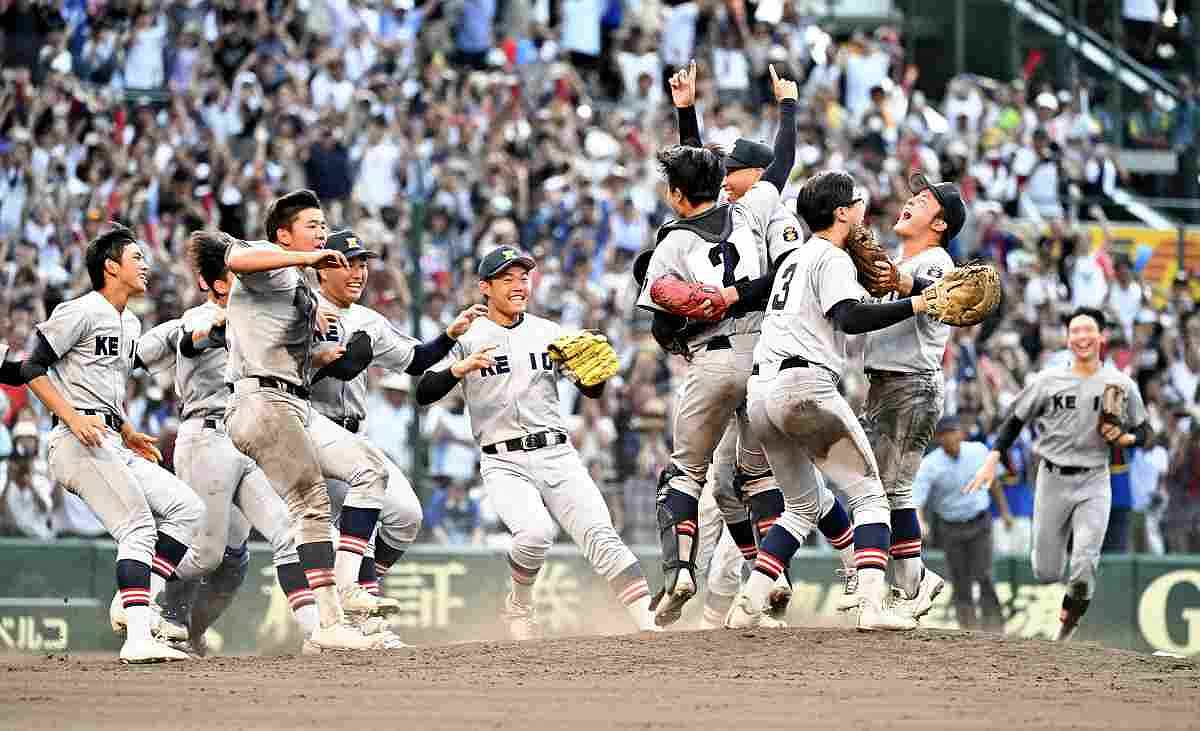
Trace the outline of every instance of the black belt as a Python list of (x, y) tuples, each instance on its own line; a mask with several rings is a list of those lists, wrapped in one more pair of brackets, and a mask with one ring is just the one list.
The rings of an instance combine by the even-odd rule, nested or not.
[(351, 433), (357, 433), (360, 427), (360, 421), (358, 418), (350, 417), (338, 419), (332, 419), (333, 422)]
[(713, 351), (733, 348), (732, 343), (729, 337), (724, 335), (720, 335), (712, 338), (705, 343), (705, 349), (708, 351)]
[(975, 516), (964, 521), (954, 521), (943, 519), (942, 522), (951, 525), (965, 525), (978, 522), (982, 519), (986, 518), (990, 519), (990, 510), (984, 509), (975, 515)]
[(907, 372), (873, 369), (865, 369), (864, 372), (868, 377), (874, 376), (890, 378), (914, 377), (919, 376), (928, 376), (936, 373), (938, 371), (927, 370)]
[(205, 418), (203, 421), (203, 428), (215, 430), (219, 427), (220, 423), (217, 419), (213, 418)]
[(499, 454), (499, 446), (503, 446), (505, 452), (518, 451), (530, 451), (545, 447), (566, 443), (568, 439), (567, 435), (557, 431), (546, 431), (483, 446), (482, 451), (487, 454)]
[[(292, 384), (273, 377), (248, 377), (247, 380), (256, 380), (260, 387), (277, 389), (306, 400), (310, 398), (310, 390), (305, 387)], [(231, 393), (234, 389), (234, 384), (227, 384)]]
[(1081, 474), (1099, 469), (1101, 467), (1068, 466), (1058, 465), (1048, 460), (1042, 460), (1046, 467), (1052, 471), (1064, 476), (1069, 476)]
[[(792, 356), (781, 361), (778, 370), (784, 370), (792, 368), (806, 368), (812, 365), (809, 361), (798, 356)], [(760, 371), (758, 363), (752, 367), (752, 375), (758, 375)]]
[[(78, 413), (91, 416), (103, 416), (105, 425), (116, 431), (120, 431), (123, 424), (123, 419), (108, 412), (98, 410), (86, 409), (81, 409)], [(56, 415), (52, 417), (52, 427), (57, 427), (61, 421)]]

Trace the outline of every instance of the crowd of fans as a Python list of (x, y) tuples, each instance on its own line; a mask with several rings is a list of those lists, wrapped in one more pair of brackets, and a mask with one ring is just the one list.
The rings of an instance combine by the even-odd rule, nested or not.
[[(1065, 356), (1061, 314), (1079, 304), (1100, 305), (1114, 314), (1108, 352), (1117, 366), (1136, 374), (1149, 406), (1157, 447), (1114, 458), (1129, 468), (1138, 550), (1165, 550), (1200, 551), (1200, 420), (1194, 420), (1200, 372), (1200, 321), (1187, 272), (1164, 290), (1139, 276), (1145, 259), (1094, 247), (1078, 222), (1106, 219), (1107, 195), (1127, 180), (1107, 141), (1122, 124), (1132, 144), (1188, 150), (1196, 143), (1196, 91), (1168, 114), (1152, 106), (1122, 119), (1108, 112), (1090, 83), (1055, 90), (1037, 76), (1002, 81), (958, 76), (946, 89), (922, 90), (919, 67), (904, 64), (902, 37), (889, 26), (834, 39), (797, 2), (656, 2), (652, 0), (423, 0), (189, 0), (185, 2), (0, 0), (4, 62), (0, 95), (0, 338), (18, 354), (29, 346), (32, 328), (59, 302), (84, 292), (83, 247), (112, 219), (136, 228), (154, 264), (151, 292), (133, 306), (146, 327), (177, 316), (202, 298), (180, 247), (190, 230), (213, 226), (238, 237), (260, 238), (263, 206), (282, 191), (308, 186), (320, 194), (333, 227), (352, 227), (367, 245), (381, 252), (363, 300), (404, 330), (427, 338), (478, 295), (473, 269), (478, 257), (499, 243), (520, 245), (536, 256), (534, 311), (574, 326), (606, 331), (623, 358), (621, 372), (600, 400), (580, 399), (570, 386), (562, 391), (574, 441), (607, 498), (618, 527), (630, 542), (654, 544), (654, 486), (670, 452), (669, 416), (682, 362), (665, 356), (649, 335), (649, 318), (635, 309), (631, 262), (667, 215), (651, 153), (677, 139), (666, 76), (693, 58), (701, 64), (699, 103), (707, 141), (729, 144), (738, 136), (772, 140), (775, 121), (766, 79), (768, 63), (802, 82), (797, 164), (785, 199), (805, 176), (825, 167), (847, 168), (870, 193), (869, 219), (889, 246), (910, 171), (960, 183), (972, 214), (950, 250), (957, 259), (991, 258), (1006, 279), (1002, 313), (980, 327), (955, 331), (946, 355), (947, 407), (976, 436), (989, 434), (1029, 373)], [(25, 389), (7, 389), (0, 432), (0, 532), (42, 538), (103, 533), (81, 503), (47, 481), (43, 462), (45, 415)], [(504, 532), (477, 486), (477, 452), (461, 402), (450, 400), (420, 413), (429, 478), (418, 483), (428, 512), (423, 540), (485, 544)], [(369, 435), (405, 469), (413, 463), (411, 380), (373, 372)], [(159, 435), (168, 466), (178, 422), (172, 386), (140, 375), (129, 386), (129, 416), (141, 430)], [(1013, 490), (1031, 490), (1033, 465), (1025, 441), (1012, 456)], [(853, 403), (866, 394), (862, 373), (851, 371), (843, 382)], [(413, 305), (412, 282), (422, 286), (419, 308)]]

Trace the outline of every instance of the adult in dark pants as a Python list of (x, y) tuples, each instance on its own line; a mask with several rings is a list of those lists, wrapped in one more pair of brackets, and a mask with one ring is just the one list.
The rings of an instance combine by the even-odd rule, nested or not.
[[(988, 447), (981, 442), (964, 441), (964, 433), (957, 417), (945, 417), (938, 422), (935, 435), (939, 448), (924, 457), (914, 480), (913, 499), (929, 519), (936, 517), (938, 521), (940, 542), (945, 553), (957, 619), (961, 628), (1003, 631), (1003, 617), (993, 581), (993, 538), (989, 496), (981, 491), (964, 494), (962, 488), (968, 484), (988, 455)], [(974, 597), (975, 583), (980, 587), (980, 600), (977, 606)], [(997, 482), (990, 486), (992, 493), (1003, 490)]]

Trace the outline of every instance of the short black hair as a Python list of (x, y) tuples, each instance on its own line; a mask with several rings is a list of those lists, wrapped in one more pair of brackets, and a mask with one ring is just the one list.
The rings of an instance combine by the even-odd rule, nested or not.
[(832, 226), (835, 221), (835, 209), (846, 206), (854, 197), (855, 182), (850, 174), (842, 170), (830, 170), (818, 173), (804, 182), (799, 191), (796, 202), (796, 213), (814, 233), (822, 231)]
[(226, 233), (212, 231), (194, 231), (189, 238), (187, 246), (187, 254), (193, 268), (203, 280), (210, 290), (214, 289), (214, 282), (223, 278), (228, 270), (226, 259), (229, 247), (234, 243), (234, 239)]
[(86, 265), (93, 289), (99, 291), (105, 286), (105, 262), (110, 260), (120, 264), (124, 249), (131, 244), (136, 244), (137, 240), (133, 231), (119, 223), (113, 222), (109, 231), (96, 237), (88, 245), (85, 256)]
[(264, 224), (268, 241), (276, 242), (277, 230), (281, 228), (288, 229), (301, 211), (314, 208), (321, 209), (321, 202), (316, 193), (308, 189), (301, 189), (289, 193), (271, 202), (267, 207)]
[(659, 169), (666, 178), (668, 189), (678, 189), (692, 205), (708, 202), (712, 202), (718, 199), (726, 173), (724, 155), (716, 147), (699, 147), (683, 145), (676, 145), (660, 150), (656, 155), (656, 161)]
[(1076, 317), (1085, 316), (1092, 318), (1097, 325), (1098, 329), (1102, 332), (1107, 328), (1107, 318), (1101, 310), (1093, 307), (1080, 306), (1071, 312), (1065, 322), (1068, 326)]

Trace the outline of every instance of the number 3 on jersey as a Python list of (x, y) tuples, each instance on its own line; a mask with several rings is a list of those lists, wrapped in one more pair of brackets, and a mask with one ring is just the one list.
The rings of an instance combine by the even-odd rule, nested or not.
[(772, 310), (783, 310), (786, 306), (790, 291), (790, 287), (797, 268), (797, 264), (793, 263), (781, 272), (778, 279), (778, 289), (771, 303)]

